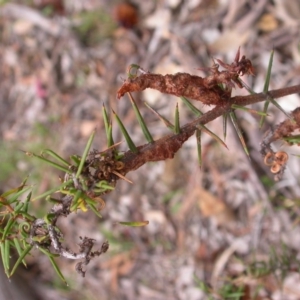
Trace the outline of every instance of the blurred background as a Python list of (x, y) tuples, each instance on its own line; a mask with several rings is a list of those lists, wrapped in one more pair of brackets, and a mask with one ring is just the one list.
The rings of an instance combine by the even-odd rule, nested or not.
[[(134, 183), (119, 182), (115, 191), (105, 196), (106, 206), (101, 220), (89, 212), (70, 215), (60, 223), (68, 246), (76, 252), (80, 235), (97, 239), (99, 248), (105, 239), (110, 243), (109, 251), (88, 265), (85, 279), (74, 272), (75, 262), (62, 259), (56, 260), (70, 286), (65, 286), (56, 275), (47, 259), (34, 251), (28, 261), (29, 269), (20, 271), (10, 284), (6, 278), (2, 279), (4, 299), (25, 299), (25, 290), (29, 293), (28, 299), (88, 299), (141, 299), (145, 300), (188, 299), (277, 299), (292, 300), (300, 299), (299, 251), (300, 247), (299, 204), (300, 197), (298, 148), (279, 144), (274, 146), (289, 152), (290, 158), (283, 180), (275, 182), (271, 173), (264, 165), (259, 149), (264, 133), (284, 119), (284, 115), (271, 106), (265, 128), (259, 129), (257, 117), (244, 112), (237, 112), (250, 152), (250, 159), (246, 156), (234, 130), (229, 126), (226, 141), (229, 151), (204, 134), (202, 140), (203, 162), (201, 170), (198, 165), (195, 137), (187, 141), (173, 160), (148, 164), (127, 176)], [(133, 63), (152, 73), (171, 74), (181, 71), (205, 77), (205, 71), (196, 69), (211, 66), (213, 57), (231, 64), (239, 47), (242, 54), (251, 60), (255, 69), (255, 76), (242, 79), (257, 92), (262, 92), (271, 50), (275, 50), (270, 89), (275, 89), (299, 83), (300, 65), (299, 39), (300, 35), (300, 0), (251, 0), (163, 0), (159, 1), (57, 0), (27, 0), (9, 1), (1, 0), (0, 8), (0, 188), (2, 192), (19, 185), (28, 174), (37, 194), (57, 185), (59, 173), (38, 161), (25, 156), (22, 150), (37, 152), (49, 147), (67, 159), (72, 154), (81, 154), (92, 129), (98, 128), (93, 148), (104, 151), (106, 144), (101, 110), (102, 105), (117, 112), (137, 145), (146, 144), (128, 98), (116, 99), (116, 92), (126, 77), (126, 68)], [(157, 139), (170, 132), (142, 103), (146, 101), (165, 117), (172, 120), (177, 101), (179, 105), (181, 125), (187, 124), (195, 118), (176, 97), (161, 94), (151, 89), (133, 95), (153, 135)], [(292, 95), (278, 101), (288, 112), (299, 106), (299, 95)], [(131, 221), (149, 220), (149, 225), (142, 228), (132, 228), (116, 225), (116, 221)], [(41, 216), (50, 209), (44, 201), (33, 203), (33, 209)], [(208, 128), (223, 137), (222, 119), (211, 122)], [(122, 137), (116, 125), (114, 131), (114, 141), (122, 141)], [(212, 108), (193, 102), (203, 113)], [(237, 89), (234, 94), (247, 95), (247, 90)], [(21, 290), (22, 297), (12, 295), (12, 290)], [(261, 110), (264, 104), (256, 104), (252, 108)], [(126, 142), (119, 146), (126, 152)]]

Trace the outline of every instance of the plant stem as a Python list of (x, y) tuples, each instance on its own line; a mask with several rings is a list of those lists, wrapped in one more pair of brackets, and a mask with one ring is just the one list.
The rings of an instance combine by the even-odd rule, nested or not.
[(125, 174), (129, 172), (137, 169), (146, 163), (152, 161), (158, 161), (173, 158), (175, 154), (186, 140), (194, 134), (198, 124), (206, 124), (210, 122), (231, 110), (232, 104), (241, 105), (243, 106), (257, 103), (265, 101), (269, 97), (275, 99), (296, 93), (300, 93), (300, 85), (294, 85), (296, 86), (287, 87), (280, 89), (270, 91), (266, 94), (262, 93), (253, 94), (245, 96), (236, 96), (229, 99), (227, 103), (215, 107), (195, 120), (183, 126), (180, 130), (180, 134), (171, 134), (157, 140), (151, 144), (147, 144), (138, 147), (138, 153), (134, 153), (130, 150), (125, 153), (122, 159), (126, 166), (123, 171)]

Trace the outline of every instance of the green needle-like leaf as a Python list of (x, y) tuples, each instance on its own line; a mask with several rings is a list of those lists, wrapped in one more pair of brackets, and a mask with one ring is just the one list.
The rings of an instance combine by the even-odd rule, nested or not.
[(152, 143), (154, 141), (152, 136), (148, 129), (148, 128), (137, 106), (130, 92), (128, 92), (128, 95), (130, 99), (132, 105), (138, 121), (141, 127), (143, 133), (146, 139), (149, 143)]
[(91, 203), (88, 203), (89, 208), (100, 218), (102, 218), (102, 216), (97, 209), (95, 205), (96, 204), (94, 204), (90, 202)]
[[(28, 177), (26, 177), (22, 183), (21, 185), (16, 188), (11, 189), (7, 191), (0, 195), (1, 197), (5, 198), (13, 194), (15, 194), (23, 190), (23, 189), (26, 185), (26, 184)], [(11, 201), (10, 203), (12, 203)]]
[(54, 162), (50, 160), (45, 158), (42, 156), (35, 154), (31, 152), (26, 152), (25, 150), (25, 154), (28, 156), (32, 157), (32, 156), (37, 158), (42, 161), (66, 173), (70, 172), (69, 171), (69, 169)]
[(24, 211), (20, 211), (20, 213), (19, 214), (23, 216), (25, 220), (26, 219), (28, 221), (32, 221), (33, 222), (36, 218), (35, 217), (30, 215), (26, 212)]
[(195, 107), (188, 99), (182, 96), (180, 97), (181, 99), (188, 108), (198, 117), (202, 116), (203, 114), (200, 110)]
[(22, 208), (23, 208), (24, 204), (23, 202), (20, 202), (15, 206), (13, 214), (16, 215), (19, 213)]
[(14, 217), (10, 217), (10, 218), (6, 224), (4, 230), (1, 240), (1, 242), (4, 242), (7, 236), (10, 232), (10, 230), (12, 227), (16, 222), (16, 218)]
[(218, 142), (223, 145), (226, 149), (228, 149), (227, 145), (215, 134), (205, 126), (201, 124), (198, 124), (197, 127), (201, 130), (207, 133), (208, 134)]
[(198, 129), (196, 129), (196, 134), (197, 148), (198, 158), (199, 166), (201, 169), (202, 165), (202, 154), (201, 139), (201, 135), (202, 131)]
[(272, 50), (270, 55), (269, 62), (268, 66), (266, 79), (264, 85), (263, 92), (266, 93), (267, 93), (269, 89), (269, 85), (271, 76), (272, 64), (273, 64), (274, 50)]
[(105, 107), (103, 103), (102, 110), (102, 114), (105, 128), (106, 136), (108, 133), (108, 129), (110, 121)]
[(104, 122), (105, 130), (107, 139), (107, 143), (108, 147), (111, 147), (114, 143), (114, 141), (112, 135), (112, 123), (109, 118), (105, 107), (104, 104), (102, 108), (102, 113)]
[(48, 257), (53, 267), (57, 274), (60, 278), (66, 285), (68, 284), (62, 273), (59, 268), (54, 259), (52, 256), (48, 255)]
[(49, 257), (60, 257), (60, 254), (56, 253), (52, 253), (48, 250), (42, 247), (39, 247), (39, 250), (43, 253)]
[[(18, 238), (14, 238), (13, 240), (14, 244), (19, 256), (22, 254), (22, 249)], [(25, 260), (22, 260), (23, 265), (26, 267), (27, 267)]]
[(222, 115), (223, 119), (223, 134), (224, 140), (226, 140), (227, 132), (227, 122), (228, 114), (226, 113)]
[(13, 203), (19, 200), (17, 199), (22, 195), (26, 193), (31, 190), (32, 190), (32, 187), (30, 186), (17, 192), (13, 195), (7, 199), (8, 203), (12, 204)]
[(252, 114), (256, 114), (262, 116), (269, 116), (264, 112), (258, 111), (253, 109), (247, 108), (247, 107), (234, 104), (233, 103), (231, 107), (234, 109), (238, 109), (248, 112)]
[(122, 225), (134, 227), (138, 227), (145, 226), (149, 224), (149, 221), (134, 221), (130, 222), (117, 222)]
[(117, 122), (124, 137), (130, 150), (135, 153), (139, 152), (136, 146), (129, 135), (124, 125), (116, 113), (113, 110), (113, 113), (115, 116)]
[(32, 194), (32, 190), (27, 196), (25, 201), (24, 202), (24, 207), (23, 211), (26, 213), (28, 212), (29, 204)]
[(46, 149), (42, 151), (41, 156), (44, 156), (42, 155), (47, 154), (51, 156), (67, 167), (69, 167), (69, 163), (56, 153), (53, 151), (49, 149)]
[(96, 131), (96, 129), (94, 129), (87, 143), (82, 156), (81, 159), (80, 164), (79, 166), (75, 177), (78, 178), (79, 178), (80, 175), (84, 166), (85, 162), (91, 147)]
[(7, 276), (9, 276), (9, 241), (7, 240), (0, 242), (0, 246), (1, 256), (3, 264), (4, 270)]
[(112, 134), (112, 123), (111, 121), (108, 128), (107, 141), (108, 148), (113, 146), (114, 144), (114, 140)]
[(269, 98), (269, 102), (270, 102), (277, 108), (292, 121), (295, 122), (295, 121), (292, 116), (287, 113), (278, 103), (278, 102), (273, 99), (274, 98), (269, 97), (268, 100)]
[(4, 242), (4, 246), (5, 252), (4, 256), (5, 258), (5, 264), (7, 269), (6, 273), (7, 275), (9, 274), (10, 262), (10, 242), (7, 238)]
[(250, 87), (242, 80), (239, 78), (238, 79), (238, 80), (245, 89), (251, 94), (256, 94), (254, 90)]
[(180, 132), (180, 121), (179, 114), (178, 103), (176, 104), (175, 115), (175, 130), (174, 128), (175, 134), (179, 134)]
[(147, 108), (148, 108), (163, 122), (168, 128), (172, 130), (172, 132), (175, 132), (175, 126), (165, 118), (162, 116), (149, 105), (148, 103), (144, 102)]
[(78, 168), (79, 164), (80, 166), (81, 157), (78, 155), (71, 155), (70, 157), (73, 162), (74, 162), (76, 167)]
[(51, 189), (40, 195), (39, 195), (32, 199), (32, 201), (38, 200), (39, 199), (44, 198), (56, 192), (61, 191), (63, 192), (63, 189), (74, 182), (73, 181), (72, 179), (69, 180), (63, 183), (59, 186), (55, 188)]
[[(271, 76), (272, 64), (273, 64), (274, 50), (272, 50), (271, 53), (269, 60), (268, 69), (267, 68), (267, 73), (263, 90), (264, 93), (267, 94), (269, 89), (269, 85)], [(266, 100), (264, 106), (263, 112), (266, 114), (267, 114), (268, 106), (269, 106), (269, 102), (270, 101)], [(262, 116), (259, 123), (259, 124), (260, 129), (263, 125), (265, 120), (265, 116)]]
[(238, 123), (237, 118), (233, 110), (229, 114), (230, 117), (234, 127), (240, 140), (240, 141), (247, 156), (249, 156), (249, 152), (244, 139), (242, 132)]

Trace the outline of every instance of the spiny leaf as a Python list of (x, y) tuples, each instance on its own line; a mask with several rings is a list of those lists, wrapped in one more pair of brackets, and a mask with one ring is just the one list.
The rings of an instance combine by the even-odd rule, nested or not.
[(149, 143), (152, 143), (154, 141), (152, 136), (148, 129), (148, 128), (137, 106), (130, 92), (128, 92), (128, 95), (130, 99), (132, 105), (138, 121), (141, 127), (143, 133), (146, 139)]
[(5, 242), (4, 241), (9, 233), (10, 233), (10, 230), (12, 227), (17, 221), (15, 217), (10, 217), (10, 218), (6, 224), (4, 230), (1, 240), (1, 242)]
[(69, 180), (63, 183), (59, 186), (55, 188), (49, 190), (44, 193), (39, 195), (32, 199), (32, 201), (34, 201), (38, 199), (46, 197), (54, 193), (59, 191), (63, 192), (63, 189), (74, 182), (73, 181), (72, 179)]
[(102, 218), (102, 216), (99, 212), (95, 205), (92, 203), (90, 203), (88, 204), (90, 209), (100, 218)]
[(238, 123), (237, 118), (234, 112), (235, 111), (231, 111), (230, 113), (229, 111), (229, 115), (236, 131), (242, 145), (245, 152), (247, 156), (249, 156), (249, 152), (244, 139), (242, 132)]
[(30, 192), (27, 196), (24, 202), (24, 208), (23, 210), (26, 214), (28, 211), (29, 205), (30, 199), (31, 201), (32, 191), (30, 191)]
[(277, 108), (285, 115), (293, 122), (295, 123), (295, 121), (292, 116), (287, 113), (278, 103), (278, 102), (273, 99), (274, 98), (268, 97), (269, 102), (270, 102)]
[(108, 133), (108, 129), (110, 121), (105, 107), (103, 103), (102, 110), (102, 114), (105, 128), (106, 136)]
[(124, 125), (116, 113), (113, 110), (113, 113), (115, 116), (117, 122), (124, 137), (130, 150), (135, 153), (139, 152), (136, 146), (132, 140), (126, 129)]
[(0, 248), (1, 254), (4, 270), (7, 276), (9, 276), (9, 259), (10, 253), (9, 240), (5, 240), (0, 242)]
[(23, 190), (23, 189), (26, 185), (26, 184), (28, 177), (26, 177), (22, 183), (21, 185), (16, 188), (14, 188), (5, 192), (2, 195), (1, 193), (1, 197), (4, 197), (5, 198), (13, 194), (15, 194)]
[(76, 167), (78, 168), (79, 164), (80, 166), (81, 157), (78, 155), (71, 155), (70, 157), (73, 162), (74, 162)]
[(20, 201), (18, 204), (17, 203), (14, 209), (14, 212), (13, 213), (15, 216), (18, 215), (19, 211), (20, 212), (24, 205), (24, 204), (25, 203)]
[(205, 126), (200, 123), (200, 124), (197, 125), (198, 128), (203, 131), (207, 133), (208, 134), (218, 142), (223, 145), (226, 149), (228, 149), (227, 145), (215, 134)]
[(107, 143), (108, 147), (111, 147), (114, 143), (114, 141), (112, 135), (112, 123), (109, 119), (105, 106), (103, 105), (102, 109), (102, 113), (104, 122), (105, 130), (107, 139)]
[(274, 50), (272, 50), (270, 55), (269, 62), (268, 66), (267, 73), (264, 85), (263, 92), (266, 93), (267, 93), (269, 89), (269, 85), (271, 76), (272, 64), (273, 64)]
[(24, 189), (20, 190), (13, 195), (7, 199), (8, 203), (11, 204), (19, 200), (17, 199), (22, 195), (31, 190), (33, 188), (30, 186)]
[(234, 104), (233, 103), (231, 107), (234, 109), (238, 109), (248, 112), (252, 114), (256, 114), (262, 116), (269, 116), (264, 112), (258, 111), (253, 109), (247, 108), (247, 107)]
[[(19, 256), (22, 254), (22, 249), (18, 238), (14, 238), (13, 240), (14, 244)], [(23, 265), (26, 267), (27, 267), (25, 260), (22, 260)]]
[(24, 211), (20, 211), (19, 214), (23, 216), (23, 218), (29, 221), (33, 221), (32, 222), (36, 219), (35, 217), (30, 215), (26, 212)]
[(223, 134), (224, 140), (226, 140), (227, 132), (227, 122), (228, 114), (226, 113), (222, 115), (223, 119)]
[(168, 128), (172, 130), (173, 133), (175, 131), (175, 127), (172, 123), (162, 116), (149, 105), (148, 103), (144, 102), (147, 108), (148, 108), (163, 122)]
[(253, 95), (254, 94), (256, 94), (254, 90), (245, 83), (242, 79), (238, 78), (238, 80), (241, 84), (249, 93)]
[(108, 148), (114, 145), (115, 144), (114, 141), (112, 134), (112, 121), (111, 121), (108, 128), (107, 141)]
[(196, 130), (196, 134), (197, 148), (198, 158), (199, 166), (201, 169), (202, 165), (202, 154), (201, 139), (201, 132), (202, 134), (201, 130), (197, 129)]
[(80, 175), (84, 166), (85, 162), (91, 147), (96, 131), (96, 129), (95, 128), (89, 138), (83, 153), (81, 159), (80, 163), (78, 167), (77, 172), (75, 176), (77, 178), (79, 178)]
[(27, 156), (34, 157), (35, 157), (44, 162), (59, 170), (60, 170), (66, 173), (70, 172), (69, 169), (50, 160), (43, 157), (43, 156), (32, 153), (33, 152), (24, 151), (24, 152)]
[(56, 153), (53, 151), (49, 149), (44, 149), (41, 154), (42, 157), (45, 154), (47, 154), (51, 156), (67, 167), (69, 167), (69, 163)]
[(175, 129), (174, 127), (175, 134), (179, 134), (180, 132), (180, 121), (179, 114), (178, 103), (176, 104), (175, 115)]
[(203, 114), (200, 110), (195, 107), (187, 98), (181, 96), (180, 99), (181, 97), (181, 99), (188, 108), (198, 117), (202, 116)]
[(52, 256), (48, 255), (48, 257), (54, 269), (62, 281), (67, 285), (68, 285), (68, 284), (62, 273), (59, 268), (54, 259)]
[(49, 250), (42, 247), (39, 247), (39, 250), (43, 253), (49, 257), (51, 256), (52, 257), (60, 257), (60, 254), (56, 253), (51, 253)]
[[(269, 89), (269, 85), (271, 76), (272, 64), (273, 64), (274, 50), (272, 50), (270, 55), (269, 62), (268, 66), (267, 73), (264, 85), (263, 92), (267, 94)], [(269, 102), (270, 101), (266, 100), (264, 105), (263, 112), (267, 114), (268, 106), (269, 106)], [(263, 125), (265, 120), (265, 116), (262, 116), (259, 123), (259, 124), (260, 129)]]
[(119, 224), (132, 227), (140, 227), (145, 226), (149, 224), (149, 221), (134, 221), (130, 222), (118, 222)]

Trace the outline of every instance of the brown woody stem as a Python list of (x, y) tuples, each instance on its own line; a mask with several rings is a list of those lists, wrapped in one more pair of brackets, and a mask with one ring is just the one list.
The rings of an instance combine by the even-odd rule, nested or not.
[(180, 149), (182, 145), (196, 130), (196, 126), (200, 123), (204, 125), (213, 120), (230, 111), (232, 104), (243, 105), (243, 106), (253, 104), (264, 101), (269, 97), (275, 99), (300, 92), (300, 85), (296, 85), (290, 87), (269, 91), (268, 94), (262, 93), (244, 96), (238, 96), (232, 97), (229, 101), (217, 106), (200, 117), (182, 127), (179, 134), (171, 134), (154, 142), (138, 147), (138, 152), (134, 153), (130, 151), (127, 151), (122, 159), (125, 165), (123, 170), (124, 174), (137, 169), (147, 162), (164, 160), (169, 158), (173, 158), (176, 152)]

